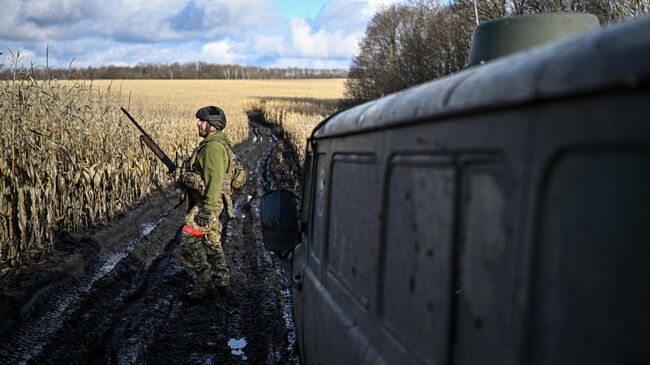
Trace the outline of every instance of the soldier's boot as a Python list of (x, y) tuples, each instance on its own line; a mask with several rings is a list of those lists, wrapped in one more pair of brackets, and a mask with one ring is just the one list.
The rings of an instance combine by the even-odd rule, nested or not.
[(225, 259), (225, 255), (221, 246), (219, 245), (210, 245), (212, 246), (207, 246), (206, 251), (209, 261), (213, 270), (213, 282), (216, 287), (226, 287), (230, 285), (230, 271), (228, 267)]
[(229, 287), (231, 284), (231, 280), (230, 273), (229, 269), (226, 268), (225, 270), (220, 270), (214, 273), (213, 278), (214, 285), (218, 288)]
[(216, 290), (217, 295), (222, 298), (229, 300), (233, 298), (233, 295), (231, 282), (230, 271), (222, 271), (218, 272), (213, 276), (213, 280)]
[(199, 300), (206, 299), (211, 297), (217, 293), (217, 291), (207, 271), (204, 275), (196, 276), (193, 287), (191, 291), (187, 293), (187, 297), (191, 300)]

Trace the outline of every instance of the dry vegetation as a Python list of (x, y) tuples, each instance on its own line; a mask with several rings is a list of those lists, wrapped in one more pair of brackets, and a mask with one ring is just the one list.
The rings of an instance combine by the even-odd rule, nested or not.
[(306, 143), (316, 125), (337, 109), (340, 103), (340, 99), (290, 98), (262, 98), (250, 101), (245, 104), (245, 109), (260, 113), (266, 122), (271, 125), (281, 141), (279, 153), (274, 155), (274, 163), (280, 166), (286, 182), (297, 195), (301, 197), (302, 189), (301, 183), (302, 175), (302, 168), (305, 159)]
[[(2, 190), (0, 197), (0, 266), (15, 265), (17, 260), (27, 255), (36, 256), (53, 242), (55, 233), (62, 230), (75, 230), (97, 224), (139, 202), (158, 187), (167, 185), (170, 181), (160, 163), (140, 147), (137, 133), (119, 113), (119, 94), (98, 90), (87, 85), (70, 83), (45, 83), (28, 80), (2, 83), (0, 90), (0, 112), (2, 116), (2, 125), (0, 161), (0, 183)], [(152, 118), (142, 120), (143, 125), (166, 151), (178, 151), (181, 156), (186, 155), (195, 137), (181, 126), (172, 122), (167, 116), (160, 115), (154, 123)], [(164, 131), (154, 128), (154, 124), (169, 126)], [(138, 115), (141, 108), (135, 108), (133, 114)]]
[(195, 110), (206, 105), (219, 105), (226, 113), (228, 122), (227, 131), (233, 142), (241, 142), (248, 136), (247, 112), (255, 100), (278, 101), (274, 105), (291, 104), (295, 101), (310, 98), (329, 100), (341, 99), (344, 91), (344, 79), (325, 79), (323, 80), (156, 80), (132, 80), (110, 81), (102, 80), (93, 82), (94, 86), (104, 90), (110, 87), (115, 90), (121, 90), (125, 105), (129, 104), (141, 106), (145, 117), (152, 112), (151, 118), (156, 119), (158, 115), (165, 114), (168, 118), (181, 123), (193, 123)]
[(290, 98), (273, 99), (261, 98), (249, 102), (245, 104), (246, 110), (258, 110), (263, 113), (267, 122), (275, 126), (277, 131), (292, 145), (294, 146), (299, 157), (300, 165), (304, 162), (304, 156), (306, 145), (306, 141), (310, 136), (313, 129), (317, 124), (337, 109), (339, 99)]
[(303, 140), (343, 95), (343, 80), (212, 81), (208, 80), (166, 81), (99, 81), (82, 83), (64, 82), (39, 82), (28, 80), (0, 83), (0, 113), (2, 131), (0, 140), (0, 269), (18, 265), (27, 257), (39, 255), (54, 243), (56, 232), (76, 230), (103, 222), (148, 197), (154, 190), (163, 188), (171, 182), (163, 165), (148, 151), (140, 146), (136, 129), (120, 113), (119, 106), (124, 105), (166, 152), (178, 161), (188, 156), (197, 141), (193, 113), (200, 107), (211, 104), (223, 107), (228, 117), (227, 131), (235, 142), (242, 142), (248, 135), (247, 111), (254, 108), (262, 110), (269, 121), (282, 127), (297, 146), (297, 151), (304, 152)]

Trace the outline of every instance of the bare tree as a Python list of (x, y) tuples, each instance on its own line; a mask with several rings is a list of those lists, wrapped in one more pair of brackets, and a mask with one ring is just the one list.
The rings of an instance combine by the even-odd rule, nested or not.
[(346, 96), (351, 99), (360, 101), (378, 97), (433, 79), (457, 70), (462, 67), (467, 54), (471, 29), (453, 9), (438, 2), (439, 1), (416, 1), (406, 4), (397, 4), (387, 8), (375, 15), (368, 25), (364, 39), (360, 42), (360, 53), (353, 62), (346, 85)]
[(544, 12), (585, 12), (595, 14), (604, 25), (650, 12), (650, 0), (475, 0), (454, 0), (445, 3), (435, 0), (412, 0), (385, 8), (374, 16), (367, 27), (365, 36), (360, 43), (360, 53), (353, 61), (346, 84), (346, 96), (351, 104), (375, 98), (455, 72), (462, 68), (467, 58), (472, 33), (476, 25), (476, 13), (481, 22), (512, 15), (523, 15)]

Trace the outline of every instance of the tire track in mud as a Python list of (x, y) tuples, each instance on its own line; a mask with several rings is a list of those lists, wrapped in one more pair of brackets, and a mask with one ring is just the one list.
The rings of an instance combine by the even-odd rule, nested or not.
[[(265, 357), (258, 359), (255, 363), (299, 363), (295, 349), (295, 331), (293, 322), (291, 294), (288, 286), (284, 285), (286, 281), (279, 267), (280, 261), (276, 255), (265, 250), (263, 246), (261, 230), (259, 226), (260, 218), (259, 200), (249, 200), (255, 204), (246, 204), (243, 209), (253, 224), (244, 226), (244, 236), (249, 237), (249, 241), (256, 243), (256, 254), (245, 256), (245, 266), (252, 268), (248, 274), (251, 278), (258, 277), (265, 277), (263, 281), (248, 281), (255, 284), (242, 292), (244, 297), (256, 298), (257, 304), (246, 307), (242, 314), (245, 326), (244, 331), (248, 337), (252, 353), (265, 353)], [(259, 158), (255, 162), (255, 177), (258, 181), (252, 196), (261, 196), (266, 192), (277, 187), (278, 183), (272, 168), (273, 155), (278, 152), (279, 141), (270, 128), (258, 119), (250, 121), (249, 125), (254, 136), (252, 141), (260, 146), (261, 150), (258, 154)], [(255, 321), (256, 315), (253, 308), (273, 307), (276, 313), (272, 319), (272, 324), (269, 320), (260, 322)], [(269, 293), (264, 296), (256, 296), (252, 293), (265, 290)], [(277, 334), (273, 336), (265, 336), (271, 330)], [(279, 336), (283, 338), (282, 342), (272, 340)], [(284, 300), (288, 295), (289, 301)], [(270, 292), (267, 288), (274, 288)]]
[[(283, 285), (279, 292), (283, 310), (282, 314), (287, 333), (288, 346), (287, 350), (291, 355), (294, 362), (299, 362), (297, 350), (297, 334), (295, 328), (293, 313), (293, 297), (291, 276), (292, 256), (292, 251), (283, 257), (280, 257), (275, 253), (264, 252), (271, 258), (275, 264), (275, 270), (277, 274), (282, 280)], [(260, 127), (267, 130), (272, 143), (264, 158), (259, 160), (259, 170), (262, 171), (262, 179), (263, 193), (280, 189), (291, 190), (290, 181), (278, 179), (277, 172), (278, 168), (273, 169), (273, 158), (279, 153), (278, 148), (281, 142), (279, 138), (267, 127), (263, 123), (259, 123)], [(258, 209), (256, 219), (260, 223), (260, 214)], [(258, 239), (261, 243), (262, 239), (260, 230)]]
[(213, 295), (200, 301), (189, 300), (185, 293), (191, 289), (191, 278), (180, 263), (179, 232), (184, 214), (183, 207), (174, 208), (168, 197), (159, 197), (130, 212), (107, 227), (84, 235), (71, 235), (56, 246), (47, 266), (14, 277), (0, 284), (0, 363), (91, 363), (95, 364), (152, 363), (298, 363), (294, 347), (295, 335), (291, 313), (291, 294), (283, 279), (278, 258), (264, 249), (259, 224), (259, 196), (277, 185), (273, 157), (277, 150), (278, 141), (268, 127), (251, 119), (249, 139), (234, 149), (248, 172), (249, 182), (234, 194), (235, 218), (230, 220), (224, 230), (223, 246), (232, 272), (233, 282), (230, 294)]
[(83, 274), (78, 276), (63, 276), (61, 280), (38, 290), (22, 304), (19, 313), (19, 320), (13, 328), (6, 329), (2, 334), (3, 339), (0, 348), (0, 359), (9, 360), (16, 363), (29, 362), (43, 363), (62, 362), (80, 362), (85, 354), (72, 347), (64, 352), (50, 350), (74, 342), (81, 348), (101, 334), (111, 323), (110, 313), (113, 308), (119, 308), (141, 287), (141, 283), (146, 277), (146, 272), (155, 256), (148, 256), (138, 252), (158, 226), (162, 224), (169, 215), (172, 208), (168, 207), (164, 212), (140, 226), (140, 230), (136, 237), (127, 242), (113, 252), (91, 256), (83, 267)]

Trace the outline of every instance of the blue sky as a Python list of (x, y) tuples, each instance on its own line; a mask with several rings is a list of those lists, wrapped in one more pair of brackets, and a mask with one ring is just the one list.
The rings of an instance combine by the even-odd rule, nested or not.
[(320, 10), (327, 2), (326, 0), (307, 0), (303, 1), (297, 0), (284, 0), (280, 2), (280, 12), (284, 17), (288, 19), (295, 18), (311, 18), (317, 15)]
[(204, 62), (237, 64), (270, 67), (347, 68), (358, 51), (358, 44), (365, 31), (366, 24), (377, 10), (399, 0), (105, 0), (0, 0), (0, 53), (0, 65), (9, 66), (8, 51), (20, 50), (26, 59), (39, 65), (45, 65), (45, 49), (49, 46), (49, 65), (57, 67), (67, 67), (74, 58), (72, 65), (78, 67), (109, 65), (134, 65), (140, 63)]

